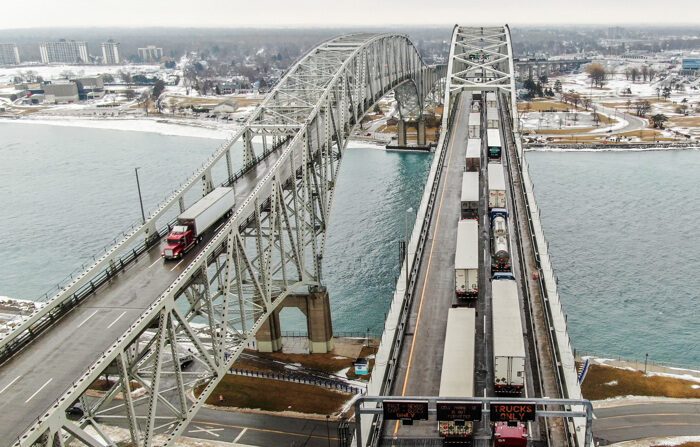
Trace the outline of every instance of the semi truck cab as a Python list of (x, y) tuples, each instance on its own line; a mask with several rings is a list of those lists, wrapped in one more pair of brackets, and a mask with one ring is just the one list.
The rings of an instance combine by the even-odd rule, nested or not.
[(167, 259), (173, 259), (182, 257), (194, 244), (196, 240), (193, 229), (189, 226), (185, 225), (175, 225), (167, 238), (167, 244), (162, 253), (163, 257)]
[(494, 447), (526, 447), (528, 438), (526, 426), (520, 422), (512, 421), (510, 422), (497, 422), (494, 427)]

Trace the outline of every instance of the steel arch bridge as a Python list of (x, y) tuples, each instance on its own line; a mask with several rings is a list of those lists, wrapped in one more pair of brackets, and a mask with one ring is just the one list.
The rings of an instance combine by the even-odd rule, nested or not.
[[(232, 186), (237, 192), (251, 190), (234, 208), (232, 216), (169, 287), (152, 302), (76, 381), (66, 384), (66, 389), (23, 433), (14, 445), (62, 446), (69, 440), (77, 440), (86, 445), (116, 445), (100, 425), (104, 421), (128, 427), (126, 442), (136, 446), (172, 445), (269, 315), (289, 294), (306, 293), (321, 288), (321, 262), (336, 179), (350, 133), (379, 98), (402, 84), (412, 83), (419, 98), (426, 98), (446, 72), (446, 67), (426, 66), (408, 37), (394, 34), (351, 34), (326, 41), (301, 58), (286, 74), (239, 131), (139, 227), (134, 230), (0, 342), (2, 360), (19, 352), (44, 328), (54, 325), (67, 311), (99, 291), (100, 285), (116, 277), (142, 253), (154, 246), (170, 227), (169, 217), (185, 209), (186, 194), (200, 198), (221, 183)], [(98, 398), (86, 398), (87, 387), (105, 373), (117, 380)], [(85, 412), (77, 421), (67, 419), (66, 411), (79, 399)], [(242, 149), (243, 167), (238, 173), (232, 169), (232, 157), (236, 149)], [(215, 180), (212, 175), (222, 163), (227, 177)], [(138, 397), (129, 392), (134, 383), (144, 392)], [(181, 359), (193, 360), (193, 365), (183, 371)]]

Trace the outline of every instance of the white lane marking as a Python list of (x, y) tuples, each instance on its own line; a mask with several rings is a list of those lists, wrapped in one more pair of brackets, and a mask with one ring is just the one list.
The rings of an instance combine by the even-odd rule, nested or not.
[(184, 263), (184, 259), (179, 262), (171, 269), (169, 270), (172, 271), (176, 269), (174, 268), (177, 268), (183, 261)]
[(45, 387), (54, 379), (52, 378), (51, 378), (43, 385), (33, 394), (24, 402), (27, 403), (39, 393)]
[(198, 429), (194, 430), (189, 430), (189, 433), (206, 433), (210, 435), (212, 435), (216, 437), (220, 437), (220, 435), (213, 432), (222, 431), (224, 430), (224, 428), (204, 428), (200, 426), (194, 425)]
[(486, 317), (484, 314), (483, 323), (483, 331), (485, 337), (486, 335)]
[(162, 258), (158, 258), (155, 262), (151, 264), (148, 268), (150, 268), (157, 264), (157, 263), (162, 262)]
[(80, 327), (92, 317), (99, 311), (95, 310), (93, 313), (86, 318), (77, 326), (78, 328)]
[(239, 441), (242, 436), (246, 433), (247, 429), (248, 428), (244, 428), (239, 434), (233, 441), (232, 443), (235, 444)]
[(487, 392), (485, 388), (484, 391), (484, 397), (487, 397)]
[(0, 394), (9, 388), (12, 384), (18, 380), (21, 376), (18, 376), (14, 379), (4, 387), (0, 390)]
[(127, 312), (125, 311), (121, 313), (107, 328), (110, 328)]

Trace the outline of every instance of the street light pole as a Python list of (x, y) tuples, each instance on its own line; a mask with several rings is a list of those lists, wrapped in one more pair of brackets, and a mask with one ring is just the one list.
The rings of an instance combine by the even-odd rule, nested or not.
[(409, 282), (408, 259), (408, 244), (409, 240), (408, 229), (408, 216), (413, 213), (413, 207), (407, 209), (405, 215), (405, 262), (406, 266), (405, 277), (405, 297), (408, 293)]
[(138, 171), (139, 167), (135, 167), (135, 174), (137, 183), (137, 187), (139, 196), (140, 205), (142, 217), (142, 221), (145, 225), (145, 216), (142, 198), (139, 179)]
[(647, 367), (648, 357), (648, 353), (646, 353), (645, 356), (645, 369), (644, 373), (646, 376), (647, 372)]

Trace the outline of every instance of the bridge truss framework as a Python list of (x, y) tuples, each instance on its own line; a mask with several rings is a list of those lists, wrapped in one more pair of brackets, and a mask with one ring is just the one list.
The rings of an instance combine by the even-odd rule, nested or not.
[[(76, 439), (87, 445), (116, 445), (101, 425), (103, 421), (128, 427), (128, 442), (136, 446), (172, 445), (263, 323), (288, 295), (322, 291), (321, 268), (327, 226), (336, 179), (348, 138), (365, 113), (386, 93), (408, 81), (414, 84), (418, 95), (424, 99), (445, 73), (445, 67), (427, 67), (407, 36), (390, 34), (352, 34), (329, 40), (308, 53), (292, 67), (246, 122), (245, 126), (229, 140), (141, 226), (134, 230), (0, 343), (0, 351), (7, 353), (21, 349), (39, 329), (53, 324), (69, 308), (88, 298), (96, 290), (96, 278), (116, 276), (124, 265), (124, 256), (133, 256), (127, 264), (167, 233), (167, 216), (185, 209), (185, 193), (201, 197), (217, 186), (212, 176), (216, 163), (225, 163), (226, 185), (236, 186), (236, 181), (257, 170), (276, 151), (276, 159), (251, 194), (234, 208), (232, 217), (183, 272), (117, 340), (40, 416), (14, 444), (18, 446), (42, 445), (59, 446)], [(110, 387), (97, 398), (87, 397), (86, 390), (99, 377), (108, 374)], [(78, 420), (68, 420), (65, 411), (79, 399), (86, 414)], [(233, 152), (241, 147), (244, 169), (235, 173), (232, 167)], [(142, 393), (130, 392), (138, 386)]]

